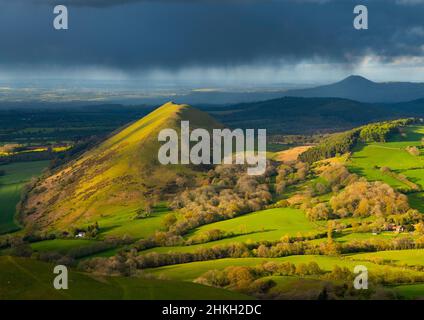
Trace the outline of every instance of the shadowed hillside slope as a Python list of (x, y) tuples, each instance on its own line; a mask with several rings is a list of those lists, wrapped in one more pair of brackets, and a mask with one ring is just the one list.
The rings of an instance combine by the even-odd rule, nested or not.
[(23, 202), (20, 218), (26, 226), (31, 225), (42, 228), (68, 229), (76, 225), (83, 225), (92, 223), (100, 218), (114, 215), (120, 212), (142, 208), (145, 199), (170, 194), (174, 191), (178, 176), (182, 179), (193, 177), (197, 174), (193, 167), (178, 165), (160, 165), (157, 156), (160, 145), (158, 141), (158, 133), (165, 128), (174, 128), (179, 132), (181, 120), (190, 120), (190, 129), (201, 128), (210, 129), (223, 127), (208, 115), (187, 105), (179, 105), (171, 103), (167, 103), (140, 120), (128, 126), (105, 141), (37, 183), (27, 195)]
[(83, 300), (122, 299), (126, 300), (189, 299), (252, 299), (247, 296), (221, 289), (209, 287), (187, 282), (149, 279), (134, 277), (115, 277), (95, 276), (70, 270), (69, 277), (70, 284), (68, 290), (55, 290), (52, 284), (54, 265), (30, 259), (5, 256), (0, 258), (0, 299), (21, 300)]

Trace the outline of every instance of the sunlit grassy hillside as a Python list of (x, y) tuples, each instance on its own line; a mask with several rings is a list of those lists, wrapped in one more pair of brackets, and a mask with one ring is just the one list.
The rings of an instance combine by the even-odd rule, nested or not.
[(51, 175), (41, 180), (30, 193), (25, 204), (22, 217), (26, 224), (35, 223), (42, 228), (59, 229), (65, 229), (77, 225), (85, 225), (101, 219), (108, 219), (119, 213), (131, 212), (143, 206), (144, 199), (156, 196), (163, 196), (168, 193), (172, 193), (177, 176), (192, 176), (197, 173), (187, 166), (172, 165), (164, 166), (159, 164), (157, 157), (159, 147), (158, 134), (163, 128), (172, 128), (178, 131), (181, 120), (189, 120), (191, 129), (200, 127), (205, 128), (221, 128), (220, 124), (216, 123), (209, 115), (187, 105), (179, 105), (171, 103), (167, 103), (140, 120), (133, 123)]

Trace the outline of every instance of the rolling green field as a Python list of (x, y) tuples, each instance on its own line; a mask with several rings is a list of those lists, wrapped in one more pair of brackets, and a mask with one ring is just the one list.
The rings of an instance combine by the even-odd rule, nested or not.
[(0, 234), (10, 232), (18, 229), (19, 228), (15, 221), (14, 217), (16, 212), (16, 206), (20, 199), (22, 187), (33, 177), (41, 174), (42, 170), (48, 166), (48, 161), (37, 161), (35, 162), (28, 162), (16, 163), (0, 166), (0, 170), (5, 170), (5, 175), (0, 177)]
[(199, 244), (187, 246), (159, 247), (146, 250), (141, 253), (145, 254), (151, 252), (165, 253), (170, 252), (193, 252), (201, 248), (205, 248), (239, 242), (244, 242), (275, 241), (286, 235), (293, 236), (300, 234), (305, 235), (314, 233), (325, 230), (319, 225), (309, 221), (301, 210), (289, 208), (276, 208), (256, 212), (231, 219), (205, 225), (196, 229), (187, 238), (195, 236), (209, 230), (217, 229), (228, 232), (233, 232), (235, 236), (215, 241)]
[(176, 300), (181, 299), (250, 299), (244, 295), (217, 288), (208, 287), (192, 283), (137, 278), (133, 277), (101, 277), (77, 272), (69, 270), (69, 290), (56, 290), (53, 286), (53, 281), (56, 276), (53, 272), (53, 266), (45, 263), (30, 259), (6, 257), (0, 257), (0, 300), (6, 299), (10, 300), (17, 299), (29, 300), (60, 299), (82, 299), (86, 300), (107, 299), (141, 299), (145, 300), (166, 299)]
[(301, 210), (289, 208), (276, 208), (256, 212), (235, 218), (206, 225), (199, 228), (194, 232), (194, 235), (210, 230), (217, 229), (228, 232), (239, 233), (250, 233), (250, 234), (238, 236), (220, 241), (216, 241), (221, 243), (250, 240), (255, 241), (267, 240), (271, 241), (280, 239), (284, 235), (294, 236), (299, 233), (303, 234), (312, 233), (317, 231), (317, 225), (309, 221)]
[(101, 237), (108, 236), (114, 236), (121, 237), (126, 235), (135, 239), (146, 238), (152, 235), (156, 230), (160, 230), (162, 227), (162, 220), (165, 215), (170, 212), (164, 205), (153, 208), (152, 214), (148, 218), (136, 219), (136, 212), (137, 207), (129, 208), (124, 209), (112, 216), (98, 219), (98, 222), (101, 228), (100, 233)]
[(275, 294), (281, 299), (293, 300), (300, 299), (307, 299), (316, 300), (323, 289), (326, 285), (325, 281), (317, 279), (303, 278), (292, 276), (273, 276), (262, 278), (265, 279), (269, 279), (275, 282), (275, 286), (271, 289), (269, 293), (270, 295)]
[(394, 288), (397, 293), (404, 299), (423, 299), (424, 295), (424, 284), (414, 284), (412, 285), (406, 285), (398, 286)]
[(424, 192), (419, 192), (417, 193), (413, 193), (408, 195), (408, 198), (410, 206), (415, 209), (421, 212), (422, 213), (424, 213)]
[[(71, 239), (54, 239), (52, 240), (47, 240), (36, 242), (30, 244), (31, 249), (35, 252), (41, 253), (46, 252), (53, 252), (58, 253), (64, 255), (69, 254), (73, 250), (82, 249), (80, 248), (89, 247), (99, 242), (95, 240)], [(0, 256), (6, 256), (11, 254), (11, 249), (6, 249), (0, 250)], [(104, 251), (109, 251), (108, 249)]]
[(424, 188), (424, 159), (422, 155), (416, 156), (410, 154), (404, 149), (409, 146), (421, 146), (421, 137), (424, 137), (424, 126), (413, 126), (404, 128), (403, 134), (398, 134), (391, 138), (389, 142), (381, 143), (374, 143), (360, 144), (354, 148), (352, 156), (348, 164), (350, 171), (354, 172), (366, 177), (368, 180), (375, 181), (379, 180), (385, 182), (393, 187), (398, 187), (409, 188), (406, 184), (399, 180), (391, 176), (382, 173), (379, 168), (384, 167), (388, 167), (394, 172), (403, 174), (412, 182)]
[(384, 251), (369, 253), (363, 253), (351, 255), (348, 257), (353, 260), (360, 260), (369, 261), (388, 260), (392, 263), (398, 265), (410, 265), (408, 266), (422, 265), (424, 262), (424, 249), (418, 249), (414, 250), (402, 250)]
[(74, 239), (70, 240), (62, 239), (55, 239), (53, 240), (49, 240), (32, 243), (31, 246), (34, 251), (40, 252), (55, 251), (66, 254), (70, 250), (79, 248), (87, 246), (92, 244), (96, 242), (95, 240), (90, 240)]
[[(193, 280), (209, 270), (214, 269), (222, 270), (230, 266), (255, 266), (267, 261), (280, 262), (290, 262), (295, 264), (304, 263), (308, 263), (312, 261), (316, 262), (322, 270), (330, 271), (337, 265), (341, 267), (346, 267), (352, 270), (358, 263), (355, 261), (342, 257), (336, 257), (312, 255), (298, 255), (279, 258), (232, 258), (195, 262), (161, 267), (157, 268), (147, 269), (146, 272), (167, 277), (167, 278), (175, 280)], [(393, 271), (401, 272), (406, 275), (408, 274), (415, 275), (424, 275), (423, 272), (409, 270), (398, 267), (389, 267), (366, 261), (360, 263), (365, 266), (366, 266), (371, 273), (389, 269)]]

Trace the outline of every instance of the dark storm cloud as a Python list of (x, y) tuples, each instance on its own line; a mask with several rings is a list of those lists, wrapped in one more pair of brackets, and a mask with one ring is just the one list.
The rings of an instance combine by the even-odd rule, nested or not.
[(69, 17), (70, 29), (66, 31), (55, 31), (52, 26), (53, 16), (50, 0), (16, 1), (0, 1), (0, 64), (11, 67), (44, 65), (73, 67), (92, 65), (118, 68), (128, 71), (153, 68), (175, 69), (188, 66), (234, 66), (252, 63), (272, 63), (278, 61), (294, 64), (303, 60), (315, 60), (354, 64), (366, 54), (374, 54), (388, 60), (401, 56), (422, 55), (424, 39), (423, 2), (415, 0), (367, 1), (370, 16), (369, 31), (358, 31), (353, 29), (353, 8), (358, 1), (295, 0), (287, 1), (237, 1), (203, 0), (199, 1), (165, 0), (156, 1), (140, 0), (68, 0), (74, 4), (69, 7)]
[[(283, 1), (290, 2), (295, 2), (302, 3), (300, 2), (311, 3), (323, 3), (335, 0), (61, 0), (60, 3), (65, 5), (81, 6), (92, 7), (106, 7), (110, 6), (123, 5), (128, 3), (141, 2), (150, 2), (148, 1), (157, 2), (172, 2), (176, 3), (189, 2), (211, 2), (220, 3), (236, 2), (240, 3), (255, 2), (279, 2)], [(59, 2), (57, 0), (31, 0), (34, 2), (40, 4), (58, 4)], [(418, 1), (416, 0), (399, 0), (402, 1)]]

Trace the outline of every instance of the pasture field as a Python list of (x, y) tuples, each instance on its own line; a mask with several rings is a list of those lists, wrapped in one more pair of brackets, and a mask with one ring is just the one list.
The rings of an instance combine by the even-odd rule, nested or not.
[(382, 173), (380, 167), (387, 167), (398, 174), (404, 174), (410, 181), (424, 188), (424, 158), (421, 154), (417, 156), (412, 155), (406, 151), (406, 147), (411, 146), (421, 146), (421, 137), (424, 137), (424, 126), (411, 126), (404, 128), (403, 134), (397, 134), (391, 138), (389, 142), (379, 143), (375, 143), (359, 144), (354, 148), (353, 153), (348, 164), (350, 171), (357, 173), (372, 181), (383, 181), (395, 188), (401, 187), (408, 188), (406, 184), (392, 176)]
[(95, 240), (71, 239), (70, 240), (64, 239), (55, 239), (53, 240), (49, 240), (32, 243), (31, 246), (34, 251), (41, 252), (54, 251), (65, 254), (70, 250), (88, 246), (95, 243)]
[[(156, 247), (149, 249), (141, 251), (141, 254), (147, 254), (152, 252), (161, 253), (192, 253), (202, 248), (210, 248), (216, 246), (223, 245), (227, 245), (233, 243), (250, 243), (255, 242), (251, 238), (247, 238), (244, 242), (239, 240), (240, 236), (235, 236), (237, 237), (233, 237), (221, 240), (207, 242), (207, 243), (191, 245), (183, 246), (178, 246)], [(371, 234), (373, 233), (344, 233), (334, 236), (334, 240), (337, 242), (344, 243), (355, 240), (360, 240), (365, 241), (371, 239), (376, 239), (387, 240), (399, 236), (392, 232), (387, 232), (376, 235)], [(327, 238), (321, 238), (317, 239), (308, 241), (312, 244), (319, 244), (327, 241)]]
[(370, 253), (362, 253), (351, 255), (348, 257), (353, 260), (376, 261), (380, 261), (385, 260), (397, 265), (409, 265), (407, 266), (423, 265), (424, 261), (424, 249), (417, 249), (413, 250), (404, 250), (382, 251)]
[(269, 294), (270, 295), (276, 294), (279, 299), (284, 299), (291, 300), (302, 299), (302, 300), (306, 299), (317, 300), (320, 294), (324, 288), (326, 284), (326, 282), (322, 280), (309, 278), (302, 278), (294, 276), (273, 276), (262, 278), (263, 280), (269, 279), (275, 282), (275, 286), (270, 289)]
[(192, 283), (138, 278), (132, 277), (101, 277), (69, 270), (69, 290), (56, 290), (53, 286), (53, 280), (56, 276), (53, 272), (53, 265), (48, 264), (31, 259), (19, 258), (13, 258), (9, 256), (0, 257), (0, 300), (6, 299), (10, 300), (17, 299), (29, 300), (62, 299), (66, 300), (79, 299), (89, 300), (104, 299), (141, 299), (145, 300), (166, 299), (174, 300), (183, 299), (250, 299), (244, 295), (217, 288), (208, 287)]
[[(230, 258), (214, 260), (196, 262), (146, 269), (146, 272), (157, 275), (161, 275), (174, 280), (185, 280), (192, 281), (207, 271), (214, 269), (222, 270), (230, 266), (255, 266), (267, 261), (280, 262), (290, 262), (294, 264), (307, 263), (314, 261), (319, 265), (322, 270), (331, 271), (335, 266), (346, 267), (352, 270), (358, 263), (347, 258), (315, 255), (298, 255), (296, 256), (290, 256), (279, 258)], [(367, 267), (370, 273), (388, 270), (396, 272), (400, 272), (405, 275), (424, 275), (424, 273), (422, 272), (410, 270), (399, 267), (390, 267), (376, 264), (371, 262), (366, 261), (360, 263)]]
[(231, 242), (243, 242), (248, 240), (257, 241), (270, 240), (268, 241), (279, 240), (283, 235), (295, 236), (299, 233), (303, 234), (314, 233), (318, 231), (317, 225), (309, 221), (301, 210), (289, 208), (276, 208), (256, 212), (244, 215), (231, 219), (205, 225), (195, 230), (194, 236), (209, 230), (217, 229), (228, 232), (232, 232), (236, 234), (249, 233), (247, 234), (234, 237), (215, 242), (221, 244)]
[(227, 232), (233, 232), (234, 236), (215, 241), (186, 246), (157, 247), (142, 251), (142, 254), (153, 252), (161, 253), (176, 252), (193, 252), (201, 248), (207, 248), (222, 245), (227, 245), (231, 243), (242, 242), (244, 243), (266, 241), (275, 241), (286, 235), (295, 236), (299, 234), (305, 235), (325, 231), (324, 227), (309, 221), (301, 210), (289, 208), (277, 208), (259, 211), (234, 218), (205, 225), (198, 228), (186, 237), (189, 238), (203, 233), (209, 230), (217, 229)]
[(98, 221), (100, 228), (100, 237), (111, 236), (115, 236), (119, 237), (128, 236), (135, 239), (146, 238), (152, 235), (155, 231), (159, 230), (163, 227), (162, 224), (163, 217), (170, 212), (164, 205), (153, 208), (153, 211), (149, 217), (137, 219), (136, 214), (137, 206), (131, 206), (125, 209), (122, 209), (112, 215), (105, 217), (101, 217)]
[(397, 234), (394, 232), (383, 232), (379, 234), (375, 235), (371, 233), (367, 232), (368, 233), (344, 233), (339, 236), (335, 236), (334, 240), (342, 243), (351, 241), (356, 240), (367, 240), (371, 239), (388, 240), (395, 238), (399, 236), (404, 236), (404, 234)]
[(5, 171), (5, 175), (0, 177), (0, 234), (2, 234), (20, 229), (15, 220), (16, 206), (20, 199), (22, 188), (31, 178), (40, 174), (41, 174), (42, 170), (48, 166), (49, 161), (36, 161), (32, 162), (28, 162), (14, 163), (0, 166), (0, 170)]
[(423, 299), (424, 295), (424, 284), (414, 284), (412, 285), (403, 285), (395, 287), (394, 289), (401, 298), (406, 299)]
[(422, 213), (424, 213), (424, 192), (419, 192), (415, 193), (412, 193), (408, 195), (408, 198), (410, 206), (415, 209), (421, 212)]

